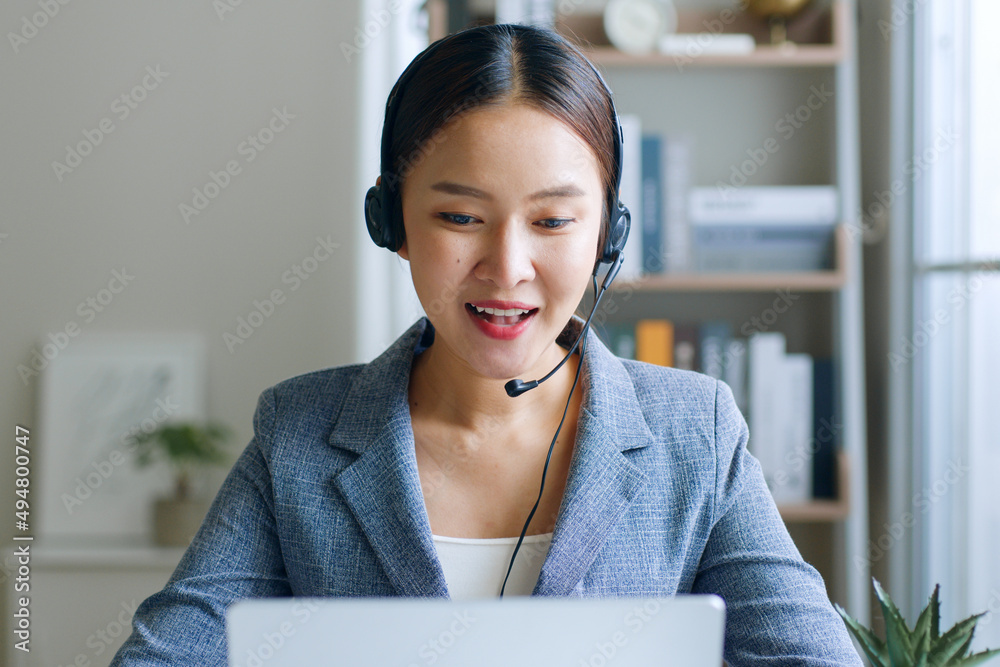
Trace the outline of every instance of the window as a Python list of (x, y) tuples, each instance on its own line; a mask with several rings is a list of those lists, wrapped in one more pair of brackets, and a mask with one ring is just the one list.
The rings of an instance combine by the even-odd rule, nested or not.
[(953, 622), (979, 611), (993, 612), (979, 622), (974, 649), (1000, 645), (1000, 494), (1000, 332), (1000, 183), (1000, 87), (995, 74), (1000, 70), (1000, 42), (995, 33), (1000, 23), (1000, 4), (994, 0), (931, 0), (915, 4), (913, 153), (910, 164), (914, 184), (913, 317), (909, 341), (903, 341), (889, 365), (913, 361), (914, 395), (913, 416), (915, 471), (913, 505), (923, 519), (916, 526), (916, 590), (923, 591), (922, 605), (936, 582), (942, 584), (942, 623)]

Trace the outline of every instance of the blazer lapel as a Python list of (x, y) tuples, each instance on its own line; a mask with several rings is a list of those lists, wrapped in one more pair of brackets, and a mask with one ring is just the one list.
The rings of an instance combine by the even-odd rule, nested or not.
[(448, 597), (447, 587), (434, 545), (420, 485), (413, 445), (414, 441), (407, 400), (410, 369), (416, 346), (425, 342), (426, 320), (422, 319), (399, 338), (394, 345), (359, 372), (344, 402), (344, 407), (330, 436), (330, 445), (358, 453), (359, 457), (336, 476), (334, 483), (364, 531), (389, 579), (400, 595), (422, 597)]
[(584, 394), (571, 465), (550, 548), (534, 591), (535, 595), (571, 595), (591, 565), (613, 529), (646, 483), (646, 475), (629, 460), (623, 452), (648, 445), (654, 439), (635, 395), (633, 382), (621, 363), (600, 341), (594, 332), (589, 331), (581, 378)]
[[(434, 331), (424, 317), (399, 338), (393, 346), (357, 374), (329, 440), (330, 445), (356, 453), (359, 457), (335, 476), (334, 483), (362, 527), (390, 581), (401, 596), (448, 597), (448, 590), (433, 542), (416, 465), (408, 403), (409, 374), (414, 354), (431, 343)], [(630, 462), (624, 451), (648, 445), (653, 438), (634, 392), (634, 384), (621, 363), (590, 330), (581, 377), (583, 401), (568, 479), (548, 554), (533, 593), (537, 595), (571, 595), (611, 533), (646, 482), (646, 475)], [(560, 337), (560, 343), (569, 348), (583, 321), (575, 318)]]

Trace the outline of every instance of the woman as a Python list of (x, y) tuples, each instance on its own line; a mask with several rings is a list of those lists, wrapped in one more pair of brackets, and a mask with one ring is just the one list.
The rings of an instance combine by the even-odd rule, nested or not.
[[(861, 664), (816, 572), (801, 560), (775, 508), (755, 460), (746, 452), (747, 430), (727, 386), (705, 376), (618, 359), (572, 313), (601, 263), (616, 264), (627, 234), (628, 214), (617, 202), (621, 143), (610, 93), (582, 54), (551, 31), (519, 26), (488, 26), (460, 32), (433, 45), (408, 68), (390, 97), (383, 138), (382, 173), (365, 204), (372, 239), (409, 261), (415, 289), (426, 314), (375, 361), (295, 377), (262, 393), (255, 418), (255, 437), (232, 469), (201, 529), (165, 588), (138, 607), (134, 633), (112, 664), (211, 664), (225, 661), (224, 613), (237, 598), (275, 596), (433, 596), (460, 599), (503, 595), (666, 596), (682, 593), (717, 593), (727, 602), (726, 659), (731, 664)], [(511, 397), (504, 388), (512, 378), (540, 378), (557, 369), (526, 396)]]

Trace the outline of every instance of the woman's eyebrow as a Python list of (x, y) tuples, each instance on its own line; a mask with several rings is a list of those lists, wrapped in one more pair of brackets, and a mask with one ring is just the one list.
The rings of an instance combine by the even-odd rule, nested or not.
[[(489, 201), (493, 199), (492, 195), (484, 191), (474, 187), (448, 181), (441, 181), (432, 185), (430, 189), (448, 194), (468, 196)], [(574, 184), (566, 184), (539, 191), (527, 196), (528, 200), (536, 200), (554, 198), (577, 197), (585, 196), (585, 192)]]

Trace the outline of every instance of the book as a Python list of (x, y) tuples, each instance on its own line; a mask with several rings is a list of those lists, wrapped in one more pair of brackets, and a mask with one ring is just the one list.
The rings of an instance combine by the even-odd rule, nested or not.
[(635, 332), (633, 325), (616, 323), (612, 324), (594, 324), (600, 337), (615, 356), (626, 359), (636, 359), (636, 352)]
[(689, 136), (680, 136), (672, 135), (662, 140), (663, 157), (662, 161), (663, 183), (663, 218), (664, 230), (662, 236), (665, 245), (666, 273), (683, 273), (691, 270), (691, 246), (688, 216), (688, 211), (692, 147), (693, 141)]
[(815, 359), (813, 363), (813, 379), (814, 383), (813, 402), (813, 423), (814, 442), (811, 448), (813, 456), (813, 498), (834, 499), (838, 497), (837, 488), (837, 466), (836, 455), (838, 450), (842, 427), (837, 424), (835, 410), (835, 389), (834, 366), (832, 359)]
[(689, 196), (689, 216), (693, 225), (782, 225), (786, 224), (831, 226), (837, 223), (839, 209), (837, 188), (830, 186), (779, 186), (775, 187), (701, 187), (691, 189)]
[(648, 319), (637, 322), (635, 330), (636, 353), (635, 358), (640, 361), (665, 366), (673, 366), (673, 356), (674, 336), (673, 325), (669, 320), (661, 319)]
[(749, 412), (748, 416), (749, 436), (748, 449), (759, 461), (769, 490), (774, 494), (775, 476), (780, 467), (783, 416), (787, 408), (787, 398), (784, 394), (784, 387), (786, 340), (784, 334), (777, 332), (758, 332), (748, 338), (748, 388)]
[(835, 227), (795, 226), (721, 226), (694, 226), (692, 228), (693, 239), (691, 252), (694, 270), (705, 272), (737, 272), (818, 271), (832, 268), (834, 259)]
[(642, 269), (644, 274), (658, 274), (664, 272), (665, 260), (665, 249), (662, 238), (663, 228), (662, 193), (663, 186), (661, 169), (662, 151), (662, 143), (660, 135), (643, 135), (642, 140), (641, 158), (642, 162), (642, 194), (641, 227), (643, 254)]
[(698, 349), (699, 341), (698, 326), (693, 324), (676, 324), (674, 328), (674, 364), (676, 368), (686, 370), (695, 371), (699, 369)]
[(628, 208), (632, 217), (630, 232), (623, 253), (623, 262), (617, 279), (622, 281), (636, 279), (641, 277), (644, 253), (642, 233), (642, 133), (640, 116), (632, 114), (622, 114), (619, 118), (623, 136), (622, 177), (619, 196), (622, 204)]
[(781, 450), (778, 468), (774, 471), (772, 495), (777, 503), (805, 503), (813, 496), (812, 488), (813, 396), (813, 360), (808, 354), (786, 354), (784, 361), (784, 386), (783, 393), (787, 400), (782, 417)]
[(701, 324), (699, 331), (699, 354), (701, 362), (701, 372), (716, 379), (724, 380), (725, 370), (725, 357), (727, 345), (733, 336), (733, 326), (727, 321), (711, 321)]
[(705, 272), (736, 272), (813, 271), (829, 269), (833, 263), (834, 236), (838, 212), (837, 189), (829, 186), (787, 186), (732, 189), (721, 188), (695, 188), (690, 193), (691, 244), (694, 269)]
[(723, 379), (732, 391), (738, 409), (746, 416), (747, 412), (747, 343), (746, 339), (732, 338), (726, 345), (724, 359)]
[(752, 53), (756, 47), (756, 42), (753, 36), (749, 34), (702, 32), (704, 33), (685, 33), (681, 34), (673, 33), (662, 36), (658, 43), (658, 50), (664, 54), (686, 56), (692, 59), (705, 55), (740, 55)]

